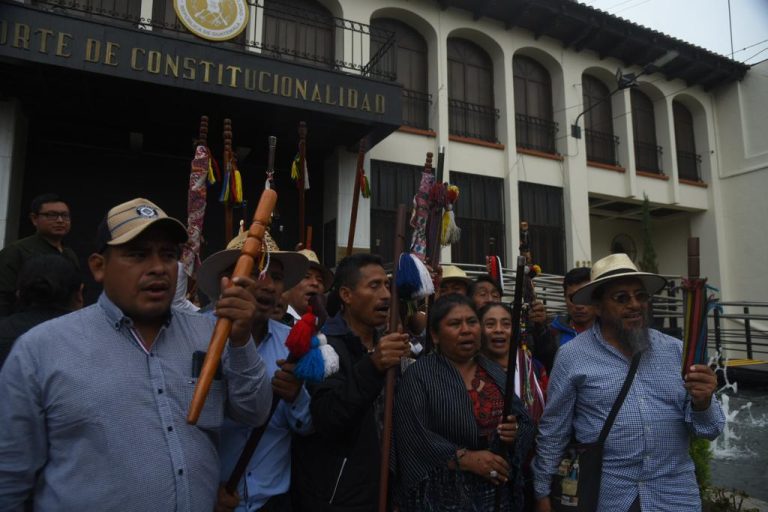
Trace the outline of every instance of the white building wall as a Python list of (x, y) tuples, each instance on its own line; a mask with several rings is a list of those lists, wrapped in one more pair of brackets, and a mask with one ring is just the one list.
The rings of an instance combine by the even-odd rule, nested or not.
[(721, 221), (723, 234), (719, 249), (722, 255), (727, 278), (723, 285), (722, 295), (725, 300), (768, 301), (768, 279), (764, 270), (768, 267), (768, 228), (766, 224), (768, 217), (768, 136), (768, 117), (765, 112), (768, 101), (768, 60), (755, 65), (741, 82), (732, 85), (717, 93), (714, 100), (717, 109), (716, 138), (720, 164), (716, 178), (719, 183), (719, 200), (718, 217)]

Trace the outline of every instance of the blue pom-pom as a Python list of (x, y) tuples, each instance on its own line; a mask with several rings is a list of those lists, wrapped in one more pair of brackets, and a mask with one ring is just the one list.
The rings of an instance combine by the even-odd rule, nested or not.
[(409, 254), (404, 253), (400, 255), (397, 272), (396, 283), (399, 297), (410, 299), (414, 293), (418, 291), (421, 285), (421, 280), (418, 268)]
[(317, 338), (313, 338), (313, 348), (298, 361), (294, 373), (297, 378), (306, 382), (317, 383), (323, 380), (325, 369), (325, 364), (320, 349), (314, 344)]

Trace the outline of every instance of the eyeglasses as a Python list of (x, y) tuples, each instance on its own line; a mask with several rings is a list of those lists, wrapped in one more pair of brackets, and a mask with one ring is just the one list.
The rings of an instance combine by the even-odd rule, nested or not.
[(648, 302), (651, 297), (649, 293), (645, 291), (640, 291), (634, 294), (631, 294), (627, 292), (619, 292), (609, 297), (614, 301), (619, 304), (623, 305), (627, 305), (633, 298), (640, 304), (644, 304)]
[(36, 215), (44, 217), (49, 220), (55, 220), (60, 219), (64, 221), (70, 221), (70, 214), (65, 212), (55, 212), (52, 211), (48, 212), (41, 212)]

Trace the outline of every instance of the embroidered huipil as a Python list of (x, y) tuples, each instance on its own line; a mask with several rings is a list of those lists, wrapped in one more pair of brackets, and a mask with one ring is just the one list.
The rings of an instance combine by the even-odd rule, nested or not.
[(18, 340), (0, 374), (0, 510), (18, 510), (33, 487), (36, 510), (158, 511), (191, 511), (210, 512), (214, 506), (219, 478), (218, 435), (225, 411), (240, 421), (254, 425), (264, 422), (270, 407), (271, 391), (264, 364), (251, 341), (242, 347), (226, 347), (222, 358), (223, 377), (213, 382), (197, 425), (187, 425), (186, 416), (196, 381), (192, 376), (192, 353), (207, 350), (214, 320), (204, 315), (174, 310), (148, 352), (136, 339), (131, 321), (103, 293), (96, 304), (37, 326)]
[[(238, 493), (242, 501), (237, 511), (255, 511), (262, 507), (270, 497), (287, 492), (290, 486), (291, 472), (291, 437), (293, 432), (303, 435), (308, 434), (312, 428), (311, 416), (309, 410), (310, 396), (303, 386), (296, 399), (291, 403), (280, 401), (247, 467), (246, 472), (238, 486)], [(221, 433), (220, 450), (222, 483), (227, 481), (239, 458), (253, 428), (225, 419)], [(269, 320), (267, 334), (257, 346), (257, 350), (265, 364), (269, 376), (273, 375), (278, 368), (275, 362), (279, 359), (287, 360), (289, 355), (285, 342), (291, 328), (273, 320)]]
[[(693, 465), (688, 453), (690, 435), (713, 439), (721, 433), (726, 420), (718, 401), (713, 397), (709, 409), (694, 412), (680, 372), (682, 342), (652, 329), (650, 348), (643, 354), (633, 383), (605, 443), (599, 511), (624, 512), (639, 494), (642, 511), (676, 512), (699, 511), (701, 506)], [(551, 476), (556, 473), (560, 457), (573, 432), (578, 442), (595, 442), (629, 369), (630, 360), (603, 339), (598, 322), (592, 328), (560, 347), (549, 383), (547, 404), (540, 425), (536, 457), (534, 461), (536, 498), (549, 495)]]

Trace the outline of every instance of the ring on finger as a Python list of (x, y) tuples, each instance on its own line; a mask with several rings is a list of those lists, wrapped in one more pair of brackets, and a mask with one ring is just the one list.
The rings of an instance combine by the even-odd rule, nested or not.
[(497, 478), (499, 475), (497, 471), (495, 470), (491, 470), (489, 474), (490, 478)]

